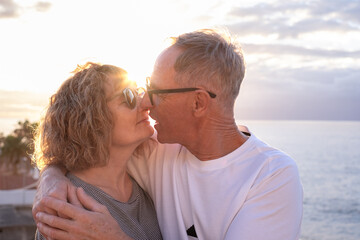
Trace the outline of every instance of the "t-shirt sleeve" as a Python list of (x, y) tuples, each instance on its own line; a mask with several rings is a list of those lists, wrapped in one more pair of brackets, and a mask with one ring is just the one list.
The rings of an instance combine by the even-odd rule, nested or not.
[(156, 159), (155, 160), (156, 153), (154, 153), (158, 150), (159, 144), (156, 139), (156, 135), (151, 138), (151, 139), (144, 143), (141, 150), (133, 154), (127, 165), (129, 173), (144, 190), (150, 194), (151, 188), (152, 188), (151, 183), (151, 173), (150, 171)]
[(230, 240), (237, 239), (241, 239), (264, 240), (262, 239), (273, 240), (286, 239), (288, 240), (299, 239), (300, 235), (301, 222), (302, 218), (302, 210), (303, 192), (297, 167), (294, 163), (286, 166), (278, 167), (269, 170), (267, 176), (262, 179), (259, 183), (254, 185), (242, 207), (239, 210), (228, 229), (225, 239)]

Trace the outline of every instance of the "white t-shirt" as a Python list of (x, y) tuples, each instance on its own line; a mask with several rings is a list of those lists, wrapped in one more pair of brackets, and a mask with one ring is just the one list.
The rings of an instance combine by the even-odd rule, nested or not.
[(164, 239), (197, 239), (188, 235), (187, 230), (194, 226), (198, 239), (219, 239), (290, 240), (299, 239), (302, 216), (302, 208), (303, 192), (296, 164), (291, 157), (282, 152), (267, 145), (252, 135), (244, 144), (232, 152), (221, 158), (208, 161), (200, 161), (184, 147), (178, 144), (161, 144), (156, 142), (152, 148), (147, 158), (134, 157), (130, 162), (128, 167), (131, 174), (145, 191), (149, 193), (154, 202), (159, 223)]

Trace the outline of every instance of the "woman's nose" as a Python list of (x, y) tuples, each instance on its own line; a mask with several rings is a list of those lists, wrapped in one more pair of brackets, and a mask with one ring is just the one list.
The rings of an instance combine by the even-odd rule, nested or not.
[(140, 108), (148, 110), (149, 109), (153, 107), (150, 101), (149, 94), (145, 91), (141, 99), (140, 100)]

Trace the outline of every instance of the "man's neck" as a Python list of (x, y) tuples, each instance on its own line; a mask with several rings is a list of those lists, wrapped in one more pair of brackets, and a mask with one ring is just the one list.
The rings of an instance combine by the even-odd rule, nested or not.
[(189, 144), (183, 144), (187, 149), (201, 161), (213, 160), (224, 156), (232, 152), (241, 146), (248, 138), (248, 136), (244, 135), (238, 128), (233, 118), (224, 118), (220, 119), (214, 118), (208, 121), (200, 127), (198, 129), (193, 135), (191, 141), (190, 139)]

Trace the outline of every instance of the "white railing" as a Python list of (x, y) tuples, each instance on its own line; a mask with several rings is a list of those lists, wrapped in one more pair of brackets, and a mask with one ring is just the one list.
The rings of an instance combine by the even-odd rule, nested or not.
[(36, 182), (32, 184), (20, 189), (2, 190), (0, 190), (0, 205), (20, 205), (22, 206), (27, 205), (32, 206), (35, 195), (36, 189), (31, 189), (35, 187), (36, 187)]

